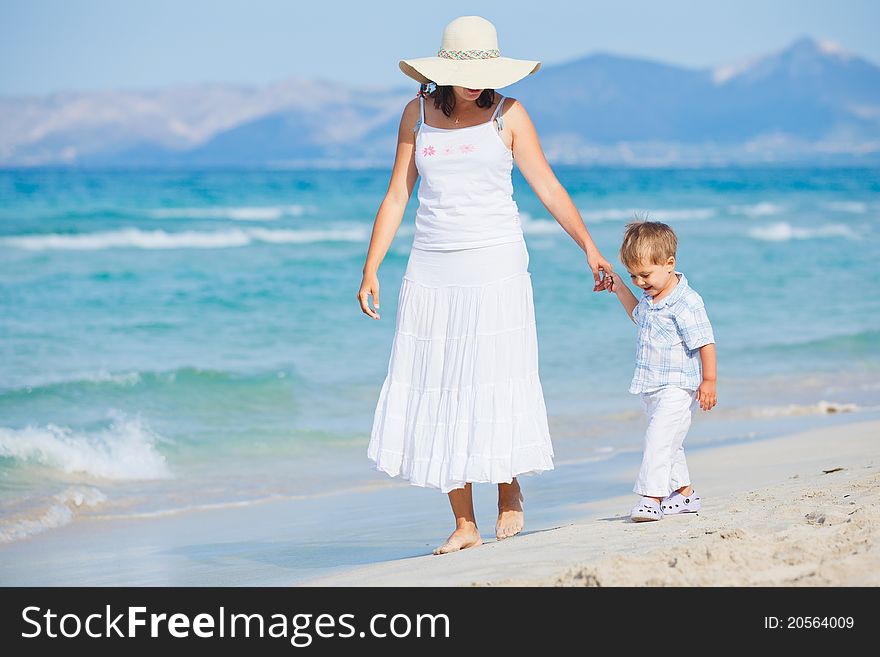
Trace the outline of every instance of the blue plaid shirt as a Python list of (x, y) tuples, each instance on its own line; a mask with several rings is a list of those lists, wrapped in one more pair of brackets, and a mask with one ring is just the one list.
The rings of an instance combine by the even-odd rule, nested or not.
[(636, 394), (666, 387), (677, 387), (696, 390), (702, 381), (702, 365), (699, 352), (700, 347), (714, 342), (714, 335), (701, 296), (688, 285), (686, 277), (681, 272), (675, 272), (680, 278), (679, 282), (669, 295), (655, 304), (651, 296), (645, 292), (633, 312), (633, 319), (639, 328), (635, 373), (629, 391)]

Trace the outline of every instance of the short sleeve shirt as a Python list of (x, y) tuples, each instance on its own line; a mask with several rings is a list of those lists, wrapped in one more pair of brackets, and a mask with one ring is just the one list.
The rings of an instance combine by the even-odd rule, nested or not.
[(702, 370), (699, 349), (707, 344), (714, 343), (714, 334), (701, 296), (688, 285), (686, 277), (681, 272), (674, 272), (680, 278), (679, 282), (669, 295), (655, 304), (652, 297), (645, 293), (632, 313), (639, 330), (635, 372), (630, 387), (630, 393), (650, 392), (665, 387), (678, 387), (694, 390), (699, 387), (702, 380)]

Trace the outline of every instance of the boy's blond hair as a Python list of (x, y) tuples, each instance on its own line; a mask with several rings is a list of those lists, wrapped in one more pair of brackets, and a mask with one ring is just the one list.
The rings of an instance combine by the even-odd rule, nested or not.
[(641, 264), (665, 264), (669, 257), (675, 257), (677, 249), (677, 238), (675, 232), (665, 223), (647, 220), (640, 218), (627, 224), (622, 245), (619, 253), (621, 261), (627, 268), (631, 270)]

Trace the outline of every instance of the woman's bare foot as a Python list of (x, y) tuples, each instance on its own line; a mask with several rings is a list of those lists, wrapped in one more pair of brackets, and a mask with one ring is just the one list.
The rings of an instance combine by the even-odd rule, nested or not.
[(510, 484), (498, 484), (499, 495), (498, 504), (499, 513), (496, 525), (496, 539), (500, 540), (514, 536), (522, 530), (524, 525), (523, 498), (519, 484), (515, 477)]
[(444, 544), (434, 549), (433, 554), (438, 555), (462, 550), (467, 548), (476, 547), (482, 544), (482, 540), (478, 528), (474, 522), (465, 522), (458, 523), (455, 531), (450, 535)]

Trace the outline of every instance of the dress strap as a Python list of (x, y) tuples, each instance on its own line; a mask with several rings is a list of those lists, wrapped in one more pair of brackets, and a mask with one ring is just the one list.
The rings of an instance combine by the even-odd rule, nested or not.
[(498, 130), (501, 131), (503, 128), (503, 120), (501, 114), (501, 110), (506, 96), (501, 96), (501, 97), (490, 121), (497, 119)]
[(419, 93), (420, 111), (420, 116), (419, 120), (413, 130), (413, 132), (418, 132), (420, 128), (424, 121), (424, 96)]

